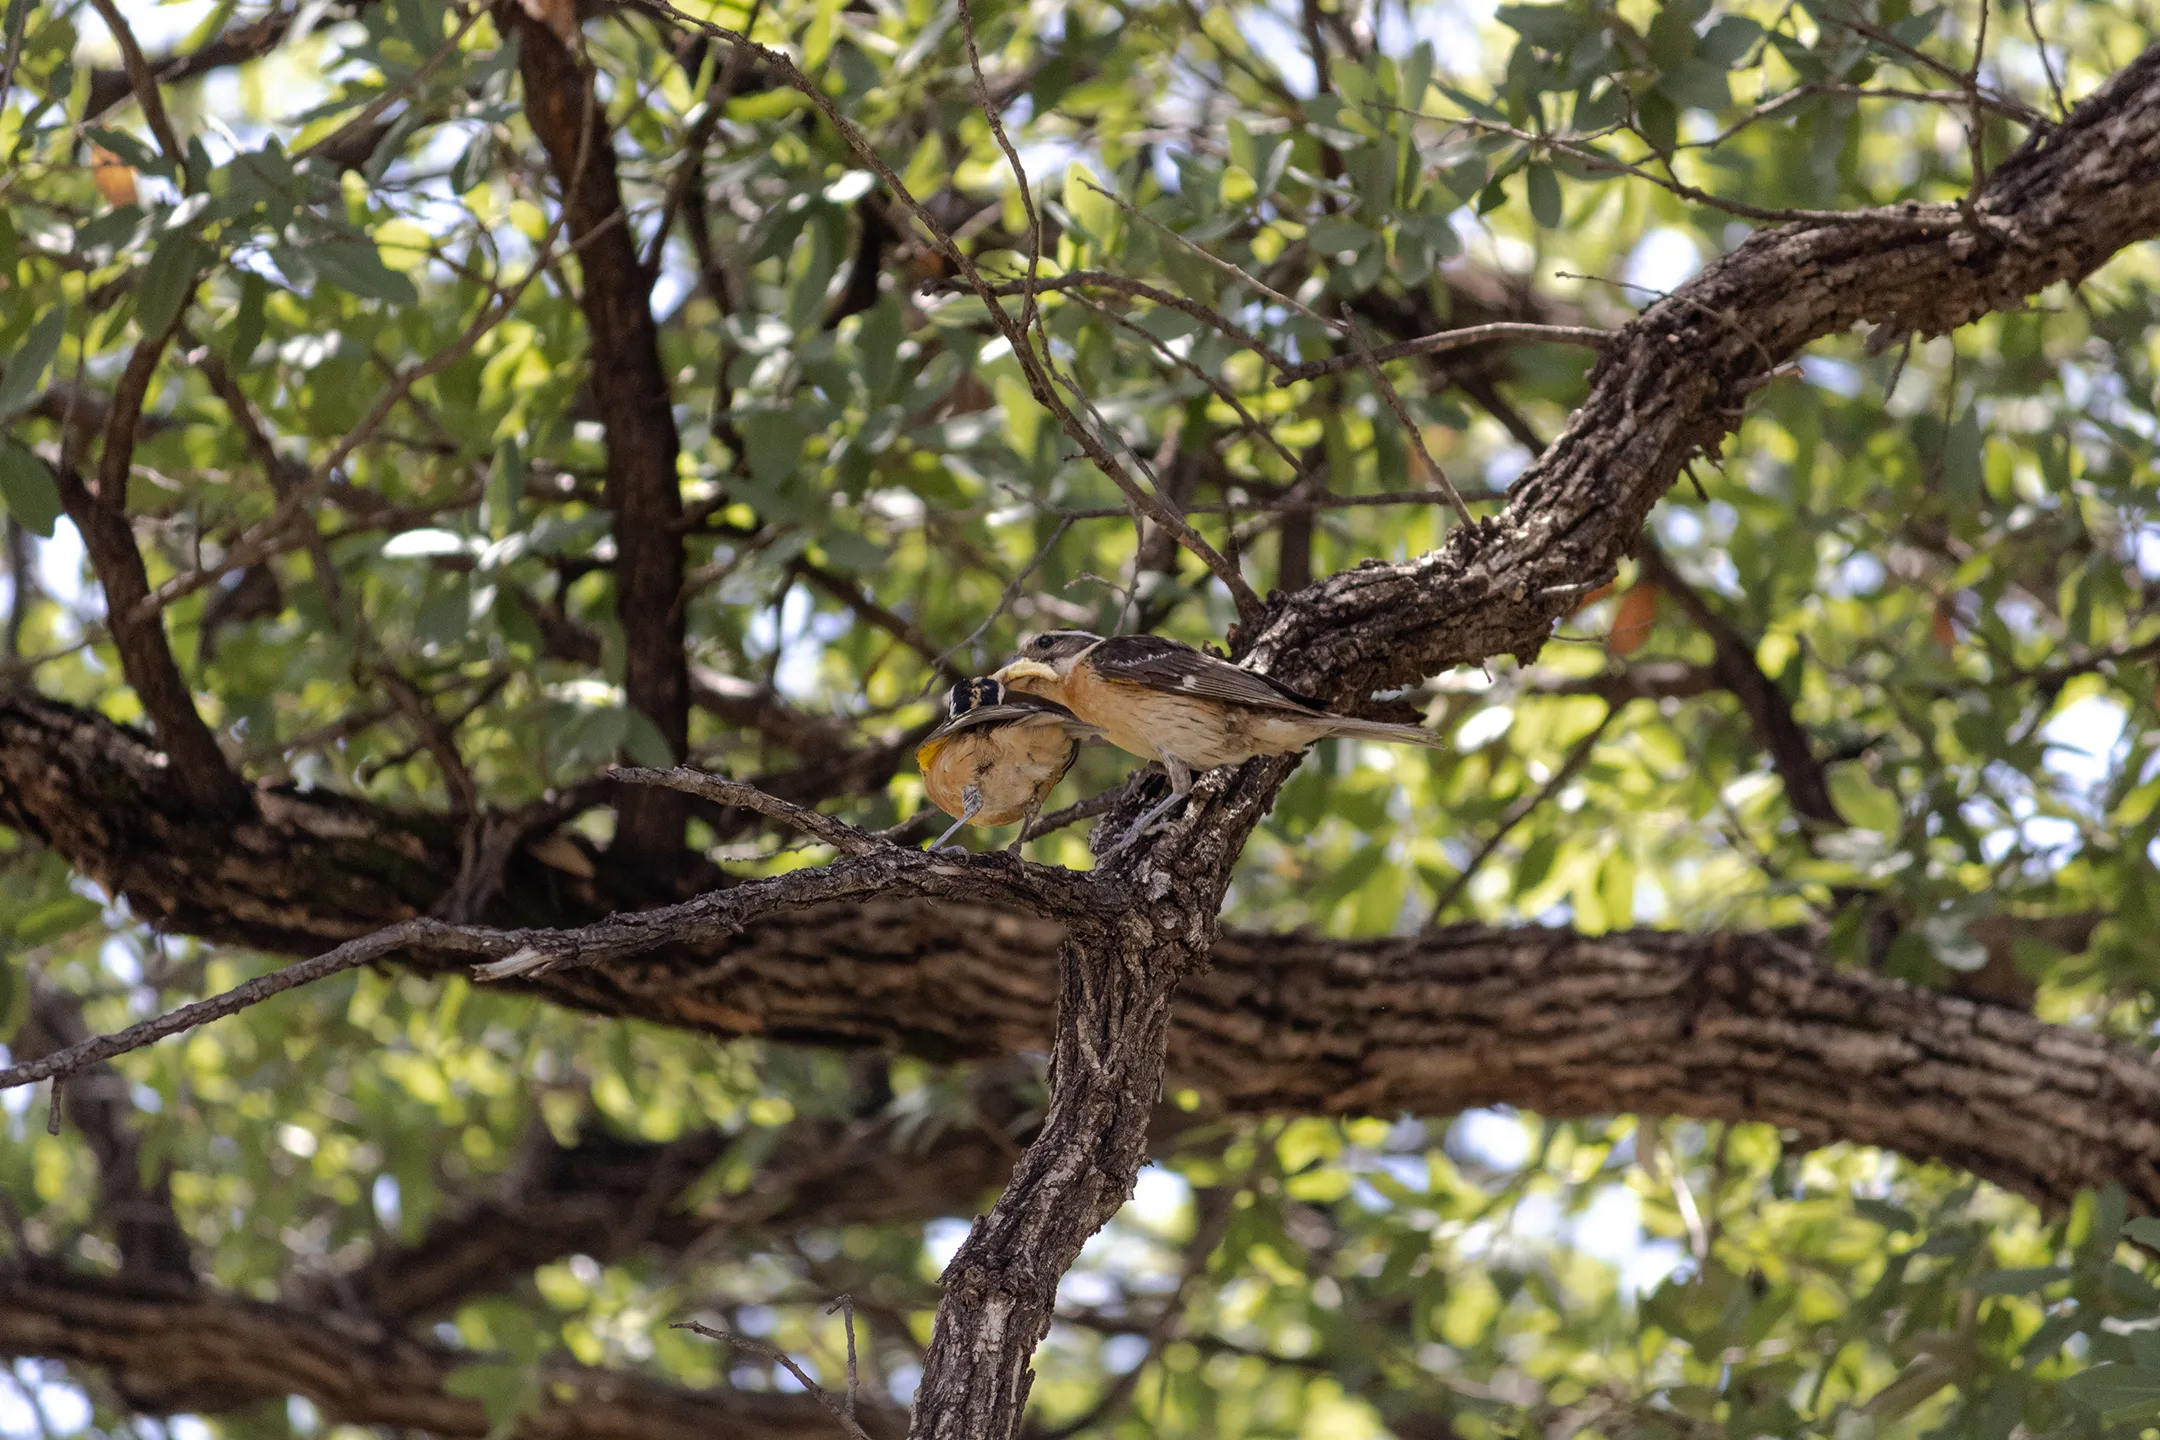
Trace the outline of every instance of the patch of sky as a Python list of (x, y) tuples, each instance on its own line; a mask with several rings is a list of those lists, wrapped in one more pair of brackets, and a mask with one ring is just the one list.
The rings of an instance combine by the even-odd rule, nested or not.
[(1509, 444), (1496, 451), (1486, 463), (1485, 474), (1488, 484), (1496, 488), (1507, 488), (1528, 469), (1534, 458), (1528, 449), (1518, 444)]
[(1804, 377), (1817, 388), (1847, 399), (1857, 396), (1864, 386), (1865, 376), (1859, 368), (1845, 361), (1818, 355), (1805, 355), (1799, 361)]
[(1471, 1159), (1493, 1170), (1508, 1171), (1518, 1170), (1529, 1161), (1531, 1150), (1530, 1138), (1519, 1115), (1511, 1110), (1496, 1108), (1479, 1108), (1463, 1112), (1449, 1128), (1444, 1143), (1447, 1153)]
[(1881, 589), (1887, 577), (1886, 570), (1880, 559), (1871, 553), (1855, 551), (1835, 567), (1828, 587), (1834, 597), (1848, 598), (1872, 595)]
[(2089, 696), (2066, 707), (2044, 724), (2041, 733), (2046, 749), (2044, 768), (2056, 781), (2065, 798), (2093, 803), (2112, 769), (2115, 751), (2125, 735), (2126, 711), (2119, 700), (2104, 696)]
[(801, 587), (790, 588), (780, 607), (777, 623), (771, 607), (762, 608), (753, 616), (746, 635), (751, 653), (768, 656), (778, 653), (775, 686), (791, 700), (808, 701), (818, 697), (819, 660), (825, 647), (845, 634), (852, 623), (842, 615), (815, 612), (810, 597)]
[(932, 1265), (940, 1272), (949, 1264), (970, 1231), (970, 1223), (960, 1219), (942, 1218), (927, 1223), (924, 1229), (923, 1243), (925, 1251)]
[(1628, 285), (1645, 290), (1671, 292), (1701, 269), (1702, 256), (1694, 236), (1673, 227), (1658, 227), (1644, 234), (1631, 250), (1623, 267), (1622, 278)]

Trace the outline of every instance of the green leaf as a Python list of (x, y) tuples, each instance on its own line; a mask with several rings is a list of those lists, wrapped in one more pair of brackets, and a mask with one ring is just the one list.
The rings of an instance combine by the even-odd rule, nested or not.
[(515, 436), (504, 439), (499, 447), (488, 479), (485, 499), (489, 534), (498, 541), (508, 534), (516, 518), (519, 501), (525, 491), (528, 470), (521, 447)]
[(2068, 1279), (2071, 1272), (2066, 1266), (2041, 1266), (2004, 1269), (1992, 1272), (1973, 1283), (1972, 1290), (1979, 1295), (2017, 1295), (2034, 1293), (2052, 1284)]
[(2160, 1217), (2140, 1216), (2126, 1221), (2123, 1227), (2123, 1235), (2133, 1242), (2149, 1247), (2160, 1248)]
[(40, 315), (0, 376), (0, 421), (4, 421), (25, 407), (35, 396), (46, 371), (54, 359), (65, 331), (66, 316), (64, 306), (55, 304)]
[(1556, 174), (1550, 164), (1536, 163), (1526, 167), (1527, 198), (1532, 215), (1538, 225), (1547, 229), (1558, 229), (1563, 219), (1562, 197)]
[(247, 367), (261, 339), (264, 331), (268, 282), (260, 275), (249, 273), (241, 281), (239, 302), (233, 322), (227, 354), (228, 363), (235, 368)]
[(160, 238), (149, 261), (139, 273), (136, 290), (137, 324), (145, 335), (163, 335), (193, 295), (200, 270), (209, 257), (209, 247), (189, 230), (170, 230)]
[(1883, 1226), (1892, 1233), (1917, 1233), (1921, 1227), (1919, 1220), (1907, 1210), (1887, 1202), (1860, 1196), (1852, 1202), (1856, 1213)]
[(1568, 5), (1502, 5), (1495, 10), (1494, 18), (1540, 48), (1555, 51), (1563, 50), (1587, 33), (1590, 22)]
[(10, 441), (0, 445), (0, 498), (8, 512), (27, 529), (45, 539), (52, 536), (56, 519), (63, 508), (53, 476), (43, 461), (17, 443)]
[(2109, 1363), (2092, 1367), (2069, 1377), (2062, 1382), (2062, 1389), (2080, 1403), (2100, 1412), (2104, 1419), (2111, 1422), (2160, 1414), (2160, 1373), (2125, 1364)]
[(1721, 18), (1699, 41), (1696, 52), (1707, 62), (1729, 68), (1745, 57), (1761, 38), (1764, 32), (1760, 24), (1751, 18), (1740, 15), (1728, 15)]
[(313, 246), (307, 254), (316, 269), (319, 279), (363, 297), (399, 305), (416, 304), (418, 295), (411, 279), (386, 265), (373, 243), (340, 241)]
[(543, 1399), (536, 1365), (482, 1361), (457, 1367), (444, 1378), (443, 1389), (450, 1394), (479, 1401), (487, 1418), (491, 1440), (512, 1434), (523, 1416), (539, 1409)]

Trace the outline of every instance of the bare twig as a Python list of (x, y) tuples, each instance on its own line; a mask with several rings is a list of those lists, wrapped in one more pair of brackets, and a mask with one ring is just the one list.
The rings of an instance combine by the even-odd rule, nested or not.
[(1516, 801), (1503, 815), (1494, 831), (1471, 857), (1457, 877), (1438, 898), (1425, 928), (1429, 932), (1439, 927), (1442, 918), (1460, 897), (1481, 867), (1519, 824), (1571, 781), (1587, 762), (1595, 746), (1618, 713), (1618, 706), (1608, 704), (1608, 708), (1595, 727), (1575, 744), (1558, 769), (1536, 791)]
[(1018, 329), (1024, 334), (1039, 328), (1045, 359), (1050, 355), (1049, 334), (1041, 321), (1036, 289), (1043, 249), (1043, 228), (1027, 175), (1018, 152), (1008, 136), (984, 76), (979, 56), (972, 12), (967, 0), (956, 0), (967, 53), (981, 109), (996, 140), (1011, 167), (1028, 222), (1029, 236), (1028, 268), (1022, 292), (1023, 307)]
[(1466, 504), (1443, 469), (1431, 455), (1419, 427), (1408, 412), (1395, 389), (1374, 357), (1347, 304), (1344, 304), (1344, 325), (1376, 389), (1403, 426), (1420, 459), (1438, 483), (1438, 487), (1448, 500), (1463, 525), (1468, 526), (1474, 523)]
[(185, 153), (163, 104), (157, 82), (131, 29), (113, 0), (91, 0), (121, 52), (123, 65), (133, 91), (159, 147), (175, 171), (175, 183), (184, 191), (190, 187)]
[[(1496, 322), (1433, 334), (1369, 349), (1372, 359), (1381, 362), (1417, 356), (1443, 353), (1482, 344), (1505, 341), (1569, 344), (1601, 349), (1611, 337), (1610, 332), (1589, 327)], [(1358, 355), (1330, 357), (1283, 367), (1274, 383), (1279, 386), (1357, 367), (1364, 363)]]
[[(1279, 498), (1250, 501), (1207, 502), (1186, 507), (1186, 514), (1289, 514), (1336, 509), (1431, 504), (1442, 497), (1434, 490), (1383, 492), (1365, 495), (1322, 495), (1300, 496), (1295, 489)], [(1047, 510), (1051, 514), (1073, 521), (1124, 518), (1130, 514), (1125, 508), (1103, 506)], [(1508, 492), (1487, 487), (1473, 487), (1458, 490), (1465, 500), (1473, 502), (1504, 502)]]
[(1990, 0), (1978, 0), (1978, 22), (1971, 65), (1961, 78), (1963, 87), (1969, 99), (1970, 113), (1966, 125), (1971, 173), (1970, 185), (1958, 203), (1969, 224), (1977, 224), (1976, 197), (1986, 182), (1984, 113), (1980, 98), (1979, 74), (1984, 60), (1990, 13)]
[(688, 1330), (705, 1337), (746, 1350), (782, 1367), (835, 1418), (846, 1432), (856, 1440), (873, 1440), (854, 1418), (851, 1405), (843, 1405), (806, 1373), (796, 1361), (783, 1350), (767, 1343), (694, 1321), (673, 1322), (671, 1328)]
[(2041, 30), (2037, 16), (2036, 0), (2024, 0), (2025, 13), (2034, 38), (2034, 43), (2055, 104), (2057, 116), (2067, 114), (2068, 106), (2051, 58), (2048, 52), (2048, 45)]
[(932, 664), (933, 670), (944, 671), (952, 657), (961, 650), (972, 646), (1009, 608), (1029, 579), (1058, 544), (1073, 522), (1073, 517), (1061, 516), (1048, 539), (1038, 548), (1036, 554), (1005, 588), (992, 612), (968, 635), (936, 656)]
[(617, 766), (605, 773), (624, 783), (659, 787), (691, 794), (724, 805), (749, 809), (779, 821), (846, 854), (861, 855), (892, 847), (889, 842), (834, 818), (765, 793), (755, 787), (681, 765), (669, 770)]
[(1301, 475), (1303, 468), (1298, 460), (1224, 383), (1175, 350), (1161, 338), (1129, 318), (1084, 295), (1074, 295), (1074, 300), (1138, 335), (1164, 357), (1199, 380), (1238, 415), (1243, 428), (1277, 453), (1296, 475)]
[(385, 957), (407, 946), (426, 944), (445, 948), (484, 951), (489, 947), (473, 941), (473, 933), (425, 919), (391, 925), (312, 958), (250, 980), (219, 995), (184, 1006), (121, 1031), (65, 1047), (33, 1061), (0, 1070), (0, 1091), (50, 1078), (63, 1079), (87, 1067), (253, 1006), (279, 993)]
[(1142, 222), (1189, 253), (1236, 282), (1254, 290), (1299, 315), (1329, 330), (1341, 330), (1341, 323), (1327, 318), (1290, 296), (1276, 290), (1234, 263), (1214, 254), (1148, 216), (1122, 196), (1084, 179), (1083, 185), (1110, 200), (1129, 216)]
[(840, 1313), (843, 1317), (847, 1354), (847, 1388), (844, 1401), (845, 1419), (852, 1421), (856, 1413), (860, 1381), (855, 1329), (855, 1309), (852, 1295), (843, 1292), (827, 1307), (826, 1314)]
[(333, 154), (372, 123), (393, 104), (419, 87), (457, 51), (466, 35), (488, 9), (485, 5), (476, 4), (464, 11), (454, 32), (411, 73), (370, 100), (360, 111), (331, 133), (296, 154), (294, 160), (307, 160), (323, 154)]
[[(997, 857), (920, 853), (879, 842), (843, 826), (856, 851), (832, 864), (754, 880), (656, 909), (616, 914), (579, 929), (495, 929), (420, 918), (395, 923), (325, 952), (112, 1034), (94, 1038), (0, 1071), (0, 1090), (57, 1078), (250, 1007), (287, 990), (414, 948), (501, 959), (474, 968), (478, 980), (499, 980), (602, 964), (643, 954), (669, 943), (708, 943), (737, 933), (754, 918), (877, 894), (931, 896), (1013, 906), (1068, 920), (1124, 910), (1131, 902), (1122, 887), (1091, 875)], [(752, 791), (727, 802), (776, 808), (786, 803)]]
[[(1271, 368), (1282, 371), (1294, 368), (1288, 359), (1260, 338), (1212, 308), (1186, 297), (1139, 280), (1102, 271), (1082, 270), (1042, 279), (1035, 288), (1038, 294), (1083, 288), (1101, 289), (1148, 301), (1159, 306), (1174, 309), (1213, 328), (1237, 344), (1258, 354)], [(989, 286), (990, 294), (1002, 296), (1021, 293), (1022, 282), (1006, 282)], [(956, 288), (956, 282), (939, 282), (942, 288)]]

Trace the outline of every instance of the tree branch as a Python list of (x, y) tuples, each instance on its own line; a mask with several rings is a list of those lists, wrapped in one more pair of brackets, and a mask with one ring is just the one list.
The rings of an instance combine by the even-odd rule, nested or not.
[[(218, 1294), (182, 1295), (122, 1280), (40, 1271), (0, 1270), (0, 1355), (44, 1356), (103, 1369), (123, 1402), (147, 1415), (224, 1411), (293, 1395), (304, 1396), (334, 1422), (477, 1440), (495, 1433), (482, 1402), (450, 1393), (445, 1385), (459, 1368), (493, 1359), (391, 1334), (374, 1324), (307, 1308), (266, 1304)], [(626, 1373), (558, 1363), (538, 1366), (535, 1407), (517, 1422), (519, 1440), (712, 1440), (831, 1440), (833, 1423), (810, 1398), (733, 1390), (696, 1391)], [(893, 1435), (890, 1412), (866, 1408), (865, 1426)]]
[[(496, 5), (497, 23), (517, 37), (527, 119), (546, 150), (559, 183), (583, 279), (580, 298), (590, 338), (590, 384), (607, 436), (606, 498), (614, 515), (616, 608), (626, 640), (625, 692), (630, 705), (651, 721), (676, 760), (687, 756), (690, 689), (681, 596), (685, 569), (680, 523), (679, 440), (650, 305), (651, 281), (625, 219), (613, 144), (587, 68), (550, 29), (513, 0)], [(671, 873), (683, 860), (683, 830), (689, 807), (680, 793), (648, 788), (625, 795), (613, 843), (650, 865)]]

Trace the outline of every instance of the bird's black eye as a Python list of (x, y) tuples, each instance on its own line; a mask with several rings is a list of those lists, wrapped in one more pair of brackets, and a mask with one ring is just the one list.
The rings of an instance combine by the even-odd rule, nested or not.
[(1051, 637), (1045, 635), (1036, 637), (1033, 648), (1046, 652), (1052, 647)]

